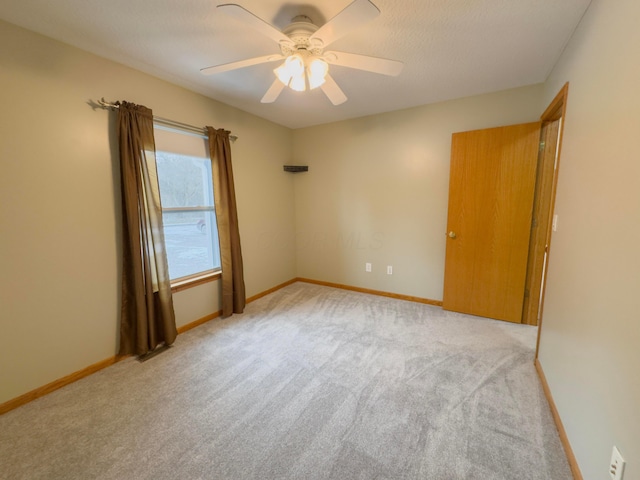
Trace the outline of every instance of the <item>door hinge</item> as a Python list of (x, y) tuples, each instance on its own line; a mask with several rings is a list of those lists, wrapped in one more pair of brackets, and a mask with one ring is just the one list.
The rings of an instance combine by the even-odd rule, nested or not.
[(545, 142), (543, 141), (541, 142), (540, 142), (539, 146), (539, 150), (542, 151), (543, 151), (545, 146)]

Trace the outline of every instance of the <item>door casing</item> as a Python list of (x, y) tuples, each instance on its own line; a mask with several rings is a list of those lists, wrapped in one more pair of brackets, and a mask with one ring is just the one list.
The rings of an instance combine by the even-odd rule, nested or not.
[[(538, 326), (538, 334), (536, 346), (535, 357), (537, 360), (543, 319), (545, 291), (546, 287), (546, 278), (551, 257), (552, 237), (552, 224), (554, 212), (559, 171), (561, 160), (563, 134), (565, 123), (569, 83), (567, 82), (561, 89), (542, 115), (541, 120), (543, 124), (551, 122), (561, 118), (558, 134), (554, 174), (548, 194), (550, 196), (547, 223), (547, 233), (546, 238), (538, 240), (545, 242), (546, 252), (546, 258), (539, 258), (537, 262), (546, 262), (540, 284), (538, 285), (539, 291), (539, 311), (535, 320), (524, 317), (522, 322)], [(534, 271), (532, 269), (527, 272), (527, 281), (531, 281), (534, 286), (535, 284), (533, 278)]]

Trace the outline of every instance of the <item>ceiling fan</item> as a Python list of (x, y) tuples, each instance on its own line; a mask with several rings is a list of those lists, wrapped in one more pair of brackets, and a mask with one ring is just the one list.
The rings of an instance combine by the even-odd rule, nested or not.
[(280, 54), (267, 55), (200, 69), (204, 75), (210, 75), (260, 64), (285, 60), (275, 71), (276, 79), (261, 100), (262, 103), (273, 103), (287, 86), (296, 91), (304, 91), (308, 85), (310, 89), (320, 87), (334, 106), (346, 102), (347, 97), (329, 74), (329, 64), (342, 66), (390, 76), (397, 76), (403, 68), (403, 63), (398, 61), (338, 51), (323, 51), (327, 46), (356, 28), (374, 19), (380, 12), (378, 8), (368, 0), (355, 0), (321, 27), (315, 26), (307, 16), (301, 15), (293, 18), (292, 23), (281, 31), (237, 4), (222, 4), (217, 7), (222, 12), (237, 19), (275, 41), (280, 47)]

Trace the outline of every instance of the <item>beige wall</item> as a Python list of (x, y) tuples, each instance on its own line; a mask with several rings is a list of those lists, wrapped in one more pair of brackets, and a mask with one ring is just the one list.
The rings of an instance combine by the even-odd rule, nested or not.
[[(293, 159), (296, 163), (309, 165), (309, 172), (295, 175), (295, 194), (298, 276), (442, 301), (451, 133), (538, 120), (542, 110), (542, 84), (498, 93), (467, 98), (293, 131)], [(372, 262), (373, 272), (365, 273), (365, 262)], [(393, 266), (393, 275), (386, 275), (387, 264)]]
[[(295, 277), (294, 239), (293, 178), (281, 170), (290, 156), (292, 131), (152, 77), (0, 21), (0, 163), (0, 339), (0, 403), (111, 356), (116, 352), (119, 288), (119, 174), (114, 162), (114, 115), (102, 109), (93, 110), (86, 102), (104, 97), (111, 100), (124, 99), (152, 107), (156, 115), (196, 125), (210, 125), (230, 129), (241, 138), (232, 146), (247, 289), (249, 297)], [(183, 325), (218, 310), (219, 285), (217, 281), (174, 295), (178, 325)]]
[(541, 340), (540, 360), (585, 480), (608, 478), (607, 468), (613, 444), (617, 445), (628, 462), (625, 479), (640, 479), (640, 316), (638, 305), (640, 290), (640, 64), (640, 3), (634, 0), (612, 2), (594, 0), (586, 15), (545, 86), (545, 103), (549, 101), (567, 80), (570, 84), (557, 196), (558, 231), (553, 235)]

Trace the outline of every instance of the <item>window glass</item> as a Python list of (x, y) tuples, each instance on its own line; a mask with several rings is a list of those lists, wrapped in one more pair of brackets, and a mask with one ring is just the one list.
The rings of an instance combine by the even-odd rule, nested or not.
[(162, 204), (165, 241), (171, 280), (207, 273), (220, 268), (218, 237), (214, 206), (211, 165), (206, 146), (206, 140), (199, 136), (166, 129), (155, 126), (155, 132), (157, 169)]

